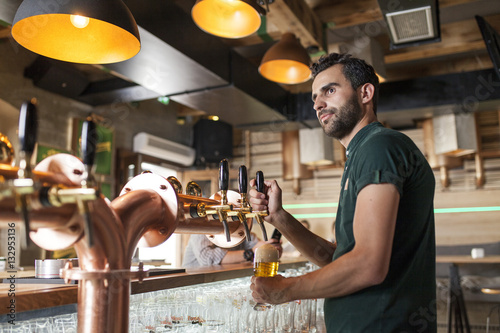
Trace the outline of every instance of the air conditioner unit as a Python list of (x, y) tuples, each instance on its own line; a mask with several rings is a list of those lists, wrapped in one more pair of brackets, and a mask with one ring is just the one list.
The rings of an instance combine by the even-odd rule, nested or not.
[(186, 166), (190, 166), (194, 163), (195, 157), (195, 149), (178, 143), (174, 142), (142, 132), (140, 132), (134, 136), (133, 143), (133, 151), (139, 153), (155, 157), (182, 165)]

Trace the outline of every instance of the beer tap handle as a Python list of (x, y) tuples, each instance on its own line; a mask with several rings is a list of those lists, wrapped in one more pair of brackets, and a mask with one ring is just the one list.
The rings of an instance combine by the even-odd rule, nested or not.
[(239, 169), (239, 191), (241, 195), (245, 194), (245, 197), (248, 190), (248, 183), (247, 170), (246, 166), (242, 165), (241, 165)]
[(256, 176), (256, 189), (257, 191), (262, 193), (264, 189), (264, 176), (262, 171), (257, 171)]
[(272, 234), (271, 239), (277, 239), (275, 240), (280, 241), (282, 235), (280, 231), (277, 229), (275, 229)]
[(97, 139), (96, 125), (91, 119), (87, 119), (82, 126), (81, 143), (81, 147), (82, 159), (85, 169), (85, 173), (83, 176), (82, 187), (91, 187), (92, 175), (91, 171), (95, 162), (95, 158), (96, 148), (98, 137)]
[[(257, 191), (262, 193), (264, 189), (264, 176), (262, 171), (257, 171), (256, 176), (256, 187)], [(268, 241), (267, 233), (265, 228), (263, 219), (261, 214), (257, 214), (256, 217), (258, 223), (262, 231), (263, 237), (265, 241)]]
[(221, 204), (226, 206), (227, 202), (227, 192), (229, 185), (229, 171), (228, 162), (225, 158), (220, 162), (219, 169), (219, 190), (221, 191), (222, 195)]
[(37, 137), (38, 123), (37, 110), (35, 105), (36, 101), (33, 100), (28, 102), (23, 103), (20, 110), (19, 125), (19, 132), (20, 154), (21, 159), (20, 164), (20, 169), (18, 173), (19, 178), (27, 178), (31, 177), (31, 167), (30, 162), (36, 143)]
[[(81, 144), (82, 159), (84, 164), (84, 173), (81, 185), (84, 188), (90, 188), (93, 184), (92, 168), (95, 162), (95, 158), (97, 139), (96, 125), (91, 119), (87, 119), (82, 125)], [(94, 245), (94, 241), (93, 228), (90, 211), (87, 201), (83, 200), (77, 200), (78, 208), (84, 219), (84, 230), (89, 248)]]
[[(248, 182), (247, 169), (245, 165), (241, 165), (239, 169), (239, 190), (241, 197), (241, 201), (242, 208), (247, 208), (248, 206), (247, 198)], [(248, 224), (245, 215), (242, 211), (238, 216), (245, 229), (245, 233), (247, 241), (251, 241), (251, 236)]]
[(24, 248), (30, 247), (31, 243), (29, 235), (30, 231), (29, 209), (28, 205), (27, 194), (34, 192), (34, 183), (31, 177), (31, 159), (36, 143), (37, 138), (38, 122), (36, 105), (36, 100), (35, 99), (23, 103), (20, 110), (19, 125), (20, 160), (19, 162), (18, 177), (17, 183), (15, 183), (16, 191), (19, 195), (17, 196), (18, 208), (24, 222), (24, 234), (22, 244)]
[[(221, 192), (221, 205), (223, 206), (227, 205), (227, 193), (229, 185), (229, 169), (228, 162), (225, 158), (220, 162), (219, 171), (219, 189)], [(218, 214), (223, 226), (226, 237), (227, 242), (230, 242), (231, 240), (229, 227), (227, 221), (227, 213), (221, 210), (220, 209)]]

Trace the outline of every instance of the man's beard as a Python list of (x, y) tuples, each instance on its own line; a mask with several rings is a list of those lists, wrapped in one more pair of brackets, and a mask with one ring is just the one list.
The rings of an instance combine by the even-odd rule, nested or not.
[(334, 116), (330, 118), (321, 124), (326, 135), (339, 140), (347, 136), (354, 128), (361, 119), (363, 115), (363, 111), (357, 99), (357, 95), (353, 94), (351, 98), (343, 105), (337, 109), (323, 109), (318, 116), (320, 119), (322, 114), (329, 113), (334, 113)]

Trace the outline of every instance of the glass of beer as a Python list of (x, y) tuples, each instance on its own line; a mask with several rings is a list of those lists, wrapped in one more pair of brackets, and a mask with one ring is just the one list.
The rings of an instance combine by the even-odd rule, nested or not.
[[(274, 277), (277, 273), (279, 265), (279, 254), (277, 249), (273, 245), (269, 244), (264, 244), (256, 249), (254, 257), (254, 276), (259, 277)], [(269, 305), (258, 303), (254, 306), (254, 310), (259, 310), (261, 311), (269, 308)]]

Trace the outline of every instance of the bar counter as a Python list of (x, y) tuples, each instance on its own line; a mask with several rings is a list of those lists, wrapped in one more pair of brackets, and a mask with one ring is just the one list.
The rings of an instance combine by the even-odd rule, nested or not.
[[(16, 312), (41, 309), (77, 303), (78, 284), (49, 284), (39, 283), (33, 284), (14, 282), (12, 283), (0, 283), (0, 304), (9, 305), (12, 299), (15, 299), (16, 308)], [(186, 269), (186, 272), (154, 276), (145, 278), (142, 282), (136, 281), (132, 281), (131, 288), (131, 294), (137, 294), (186, 286), (195, 285), (226, 280), (253, 275), (253, 267), (252, 263), (243, 263), (241, 264), (231, 264), (197, 268)], [(286, 269), (303, 267), (308, 260), (301, 258), (291, 259), (287, 258), (281, 260), (279, 270), (283, 271)], [(1, 279), (8, 279), (11, 274), (16, 276), (17, 279), (24, 277), (34, 277), (34, 271), (20, 271), (16, 273), (0, 272)], [(0, 314), (6, 314), (10, 311), (8, 307), (2, 306), (0, 310)], [(16, 294), (14, 298), (8, 295), (13, 292)]]

